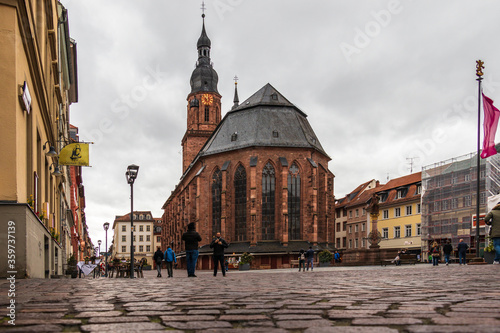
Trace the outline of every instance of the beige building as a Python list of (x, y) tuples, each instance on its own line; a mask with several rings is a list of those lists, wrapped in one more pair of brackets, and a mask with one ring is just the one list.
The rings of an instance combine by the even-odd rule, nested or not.
[[(148, 264), (153, 265), (153, 256), (156, 249), (155, 247), (156, 241), (154, 237), (154, 228), (156, 219), (153, 218), (150, 211), (134, 211), (134, 259), (139, 260), (143, 258), (147, 259)], [(112, 258), (125, 259), (130, 259), (131, 235), (131, 224), (130, 213), (122, 216), (116, 216), (113, 225), (113, 241)]]
[[(58, 165), (58, 152), (69, 140), (69, 106), (77, 101), (76, 42), (70, 38), (67, 12), (59, 2), (54, 0), (0, 0), (0, 156), (0, 228), (0, 276), (15, 274), (19, 278), (29, 277), (42, 278), (63, 274), (67, 257), (72, 253), (70, 229), (74, 227), (70, 207), (70, 178), (67, 168)], [(15, 247), (15, 258), (7, 260), (8, 244)]]

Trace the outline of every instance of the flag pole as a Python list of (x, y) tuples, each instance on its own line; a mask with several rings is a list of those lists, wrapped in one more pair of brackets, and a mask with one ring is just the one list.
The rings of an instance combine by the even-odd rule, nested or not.
[(478, 84), (478, 116), (477, 139), (477, 182), (476, 205), (476, 257), (479, 258), (480, 234), (479, 218), (480, 216), (480, 158), (480, 122), (481, 116), (480, 112), (481, 108), (481, 85), (483, 73), (484, 66), (484, 62), (480, 60), (476, 60), (476, 73)]

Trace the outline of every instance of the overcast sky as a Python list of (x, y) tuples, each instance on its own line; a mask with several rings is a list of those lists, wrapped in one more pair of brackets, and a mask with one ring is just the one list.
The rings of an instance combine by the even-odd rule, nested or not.
[[(413, 172), (421, 171), (421, 167), (475, 151), (477, 142), (477, 84), (475, 73), (475, 60), (485, 61), (484, 92), (500, 106), (500, 65), (499, 24), (500, 1), (390, 1), (206, 0), (206, 31), (212, 42), (211, 58), (219, 77), (218, 89), (222, 96), (222, 117), (231, 108), (234, 90), (233, 77), (237, 74), (240, 102), (269, 82), (306, 114), (323, 147), (332, 159), (328, 166), (335, 176), (334, 193), (338, 199), (370, 179), (385, 181), (411, 173), (407, 158), (413, 158)], [(71, 106), (71, 123), (79, 128), (80, 140), (95, 142), (90, 151), (90, 167), (83, 170), (86, 199), (86, 217), (93, 243), (105, 239), (102, 224), (130, 211), (130, 189), (124, 176), (128, 164), (141, 166), (134, 188), (134, 210), (151, 210), (155, 217), (162, 217), (162, 206), (179, 180), (182, 169), (181, 140), (186, 129), (186, 98), (190, 91), (189, 80), (197, 59), (196, 43), (201, 33), (201, 1), (171, 0), (112, 0), (61, 0), (69, 12), (70, 35), (77, 41), (79, 102)], [(108, 236), (108, 246), (111, 242), (112, 231)]]

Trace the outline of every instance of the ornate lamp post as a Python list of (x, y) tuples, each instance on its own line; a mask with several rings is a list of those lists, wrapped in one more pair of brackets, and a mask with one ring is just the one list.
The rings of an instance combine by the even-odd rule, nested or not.
[(103, 225), (105, 232), (105, 246), (106, 250), (105, 261), (105, 277), (108, 277), (108, 255), (107, 238), (107, 232), (109, 228), (109, 222), (105, 222)]
[(131, 190), (131, 212), (130, 216), (131, 220), (131, 246), (130, 250), (131, 256), (130, 260), (131, 264), (130, 278), (134, 278), (134, 246), (133, 239), (134, 235), (133, 234), (134, 230), (133, 221), (133, 185), (137, 176), (139, 168), (139, 166), (135, 165), (129, 165), (127, 169), (126, 176), (128, 184), (130, 184)]
[(100, 250), (100, 246), (102, 242), (100, 241), (102, 240), (98, 240), (98, 252), (99, 258), (101, 253)]

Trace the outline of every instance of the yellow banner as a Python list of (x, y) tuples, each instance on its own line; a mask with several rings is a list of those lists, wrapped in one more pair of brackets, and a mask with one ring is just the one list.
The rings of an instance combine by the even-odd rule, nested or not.
[(59, 156), (59, 164), (63, 165), (84, 166), (89, 166), (89, 143), (73, 143), (67, 145), (60, 151)]

